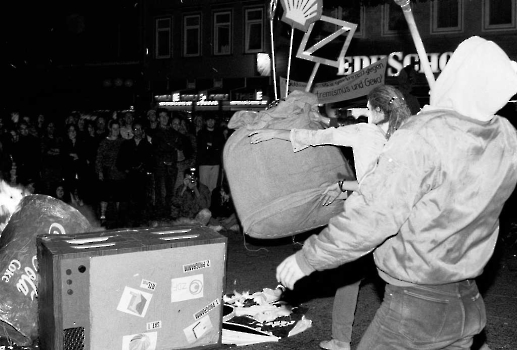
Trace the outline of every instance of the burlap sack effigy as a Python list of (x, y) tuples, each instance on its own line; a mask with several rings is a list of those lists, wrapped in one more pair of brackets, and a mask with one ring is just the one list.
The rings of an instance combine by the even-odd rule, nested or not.
[(270, 239), (293, 235), (326, 225), (331, 217), (343, 210), (343, 202), (339, 200), (328, 206), (322, 206), (321, 195), (328, 185), (343, 179), (354, 179), (353, 172), (339, 149), (331, 145), (310, 147), (295, 153), (290, 142), (275, 139), (251, 145), (249, 135), (255, 129), (323, 129), (319, 114), (314, 114), (317, 110), (317, 100), (316, 95), (295, 90), (283, 101), (275, 107), (261, 112), (239, 111), (233, 115), (228, 125), (231, 129), (236, 129), (226, 143), (223, 154), (224, 167), (229, 183), (234, 204), (245, 234), (255, 238)]

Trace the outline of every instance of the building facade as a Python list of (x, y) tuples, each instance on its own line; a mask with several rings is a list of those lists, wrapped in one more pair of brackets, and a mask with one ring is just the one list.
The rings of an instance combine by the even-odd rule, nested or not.
[[(9, 13), (19, 13), (8, 18), (9, 25), (17, 36), (5, 43), (3, 75), (10, 86), (6, 101), (24, 106), (42, 106), (72, 108), (147, 108), (159, 101), (188, 111), (194, 108), (213, 110), (247, 108), (263, 108), (267, 103), (280, 97), (278, 83), (280, 76), (303, 82), (308, 81), (315, 64), (295, 56), (305, 33), (282, 21), (282, 0), (278, 2), (272, 22), (270, 18), (270, 0), (147, 0), (135, 3), (119, 1), (82, 0), (60, 4), (41, 4), (27, 12), (22, 4), (9, 4)], [(397, 85), (396, 76), (403, 67), (411, 64), (418, 71), (414, 93), (424, 104), (428, 95), (427, 82), (418, 61), (418, 55), (401, 8), (392, 0), (323, 0), (323, 15), (358, 24), (340, 68), (320, 65), (313, 82), (330, 81), (368, 65), (383, 57), (388, 57), (387, 83)], [(411, 0), (412, 11), (435, 76), (441, 72), (451, 54), (461, 41), (475, 34), (493, 41), (505, 50), (512, 59), (517, 60), (517, 0)], [(336, 60), (347, 36), (342, 34), (313, 54)], [(317, 21), (308, 42), (317, 42), (337, 29), (331, 24)], [(42, 11), (51, 11), (53, 16), (41, 16)]]
[[(144, 46), (146, 50), (144, 61), (144, 75), (150, 96), (172, 108), (210, 108), (214, 109), (231, 108), (233, 101), (263, 108), (265, 103), (275, 99), (271, 68), (267, 62), (274, 56), (276, 78), (289, 76), (293, 80), (308, 81), (315, 63), (295, 57), (296, 52), (305, 33), (281, 21), (282, 9), (280, 0), (272, 23), (269, 18), (269, 2), (262, 1), (192, 0), (148, 0), (144, 14)], [(329, 81), (358, 70), (384, 57), (388, 57), (387, 83), (396, 85), (396, 77), (404, 66), (413, 65), (417, 72), (415, 92), (423, 104), (427, 101), (428, 87), (413, 41), (401, 8), (392, 1), (366, 7), (359, 2), (323, 1), (325, 16), (341, 19), (358, 25), (340, 69), (322, 65), (316, 73), (315, 82)], [(434, 75), (438, 76), (458, 44), (470, 36), (477, 35), (493, 41), (503, 48), (513, 60), (517, 60), (517, 0), (429, 0), (411, 2), (412, 11)], [(317, 53), (335, 60), (347, 36), (342, 35)], [(309, 40), (315, 43), (336, 30), (334, 24), (316, 24)]]
[(151, 96), (157, 96), (157, 102), (174, 102), (174, 108), (190, 110), (193, 102), (198, 109), (215, 109), (228, 108), (232, 100), (248, 101), (252, 107), (254, 100), (259, 105), (268, 101), (265, 97), (271, 78), (260, 74), (256, 58), (269, 51), (270, 44), (268, 32), (267, 7), (263, 1), (226, 1), (208, 0), (178, 1), (150, 0), (145, 15), (145, 38), (146, 42), (145, 75)]

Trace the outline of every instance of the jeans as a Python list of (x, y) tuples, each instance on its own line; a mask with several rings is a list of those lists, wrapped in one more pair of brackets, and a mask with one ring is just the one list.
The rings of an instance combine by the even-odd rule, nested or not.
[(337, 284), (337, 288), (333, 304), (332, 317), (332, 338), (342, 342), (350, 343), (351, 341), (353, 327), (357, 302), (360, 285), (364, 277), (371, 272), (377, 273), (375, 269), (371, 253), (357, 260), (343, 265), (334, 270), (336, 274)]
[(486, 318), (485, 305), (474, 280), (465, 280), (465, 281), (443, 285), (417, 285), (409, 287), (400, 287), (387, 284), (383, 301), (373, 320), (364, 335), (357, 350), (394, 349), (420, 349), (424, 350), (437, 349), (470, 349), (473, 342), (473, 336), (481, 332), (486, 324)]
[(155, 183), (156, 205), (168, 215), (170, 215), (172, 204), (172, 199), (174, 195), (174, 186), (176, 182), (177, 172), (176, 164), (175, 163), (171, 165), (162, 164), (155, 169), (154, 177)]
[(352, 332), (358, 296), (361, 280), (339, 287), (336, 292), (333, 305), (332, 318), (332, 338), (344, 342), (350, 343), (351, 341)]
[(210, 192), (212, 192), (214, 188), (218, 186), (219, 175), (220, 169), (220, 165), (200, 165), (199, 168), (199, 181), (203, 184), (207, 186), (209, 188)]

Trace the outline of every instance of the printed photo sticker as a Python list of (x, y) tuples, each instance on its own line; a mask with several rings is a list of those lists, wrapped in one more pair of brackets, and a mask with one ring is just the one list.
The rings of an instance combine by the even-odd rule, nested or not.
[(208, 332), (213, 329), (213, 326), (209, 316), (205, 316), (194, 323), (190, 325), (184, 329), (184, 333), (188, 342), (192, 343), (204, 336)]
[(116, 310), (140, 317), (144, 317), (146, 313), (152, 298), (152, 294), (148, 293), (132, 288), (125, 286), (122, 296)]
[(122, 343), (122, 350), (156, 350), (157, 340), (157, 332), (150, 332), (148, 333), (142, 333), (130, 335), (123, 336)]
[(201, 298), (203, 297), (204, 281), (203, 274), (198, 274), (200, 275), (195, 275), (186, 277), (171, 279), (171, 302), (176, 302), (194, 299)]

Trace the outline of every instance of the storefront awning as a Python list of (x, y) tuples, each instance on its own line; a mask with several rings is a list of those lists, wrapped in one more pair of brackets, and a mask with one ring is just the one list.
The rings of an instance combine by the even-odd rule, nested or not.
[(207, 92), (207, 100), (212, 101), (226, 101), (230, 100), (230, 90), (218, 87), (213, 87), (215, 88), (208, 89)]
[(171, 110), (175, 110), (191, 112), (196, 111), (226, 111), (249, 110), (264, 110), (268, 103), (267, 92), (268, 89), (267, 80), (261, 79), (252, 79), (248, 80), (244, 79), (238, 85), (235, 81), (213, 83), (212, 87), (200, 89), (200, 85), (195, 88), (191, 87), (186, 89), (175, 91), (168, 95), (155, 96), (155, 100), (160, 107)]

